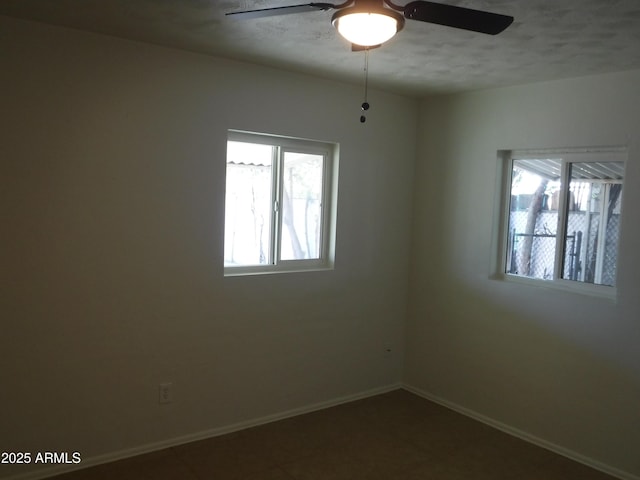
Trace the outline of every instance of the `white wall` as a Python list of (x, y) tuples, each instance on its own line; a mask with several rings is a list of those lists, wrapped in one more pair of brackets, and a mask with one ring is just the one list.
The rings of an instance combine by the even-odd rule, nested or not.
[[(637, 221), (640, 201), (640, 71), (630, 72), (433, 98), (422, 102), (415, 190), (411, 286), (404, 379), (407, 384), (427, 394), (489, 418), (556, 446), (610, 471), (640, 475), (640, 319), (640, 225)], [(494, 254), (492, 241), (496, 192), (497, 150), (502, 149), (598, 146), (627, 145), (629, 154), (625, 183), (617, 302), (490, 279)]]
[[(411, 196), (417, 108), (409, 99), (372, 91), (367, 124), (359, 123), (361, 88), (194, 54), (0, 17), (1, 161), (0, 217), (2, 221), (0, 371), (0, 450), (5, 451), (80, 451), (84, 460), (190, 435), (398, 384), (403, 353), (403, 323), (406, 313)], [(223, 278), (224, 169), (226, 133), (231, 128), (340, 142), (337, 262), (334, 271), (235, 278)], [(157, 386), (160, 382), (174, 383), (174, 403), (159, 407)], [(1, 467), (0, 476), (27, 473), (27, 467)]]

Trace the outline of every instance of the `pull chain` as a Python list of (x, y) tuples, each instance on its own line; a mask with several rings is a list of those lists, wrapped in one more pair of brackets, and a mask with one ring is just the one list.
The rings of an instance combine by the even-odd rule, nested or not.
[[(370, 107), (370, 106), (367, 100), (368, 88), (368, 74), (369, 52), (369, 48), (365, 46), (365, 57), (364, 72), (365, 76), (364, 83), (364, 100), (361, 106), (362, 111), (367, 111)], [(360, 122), (362, 123), (366, 122), (366, 117), (364, 114), (360, 116)]]

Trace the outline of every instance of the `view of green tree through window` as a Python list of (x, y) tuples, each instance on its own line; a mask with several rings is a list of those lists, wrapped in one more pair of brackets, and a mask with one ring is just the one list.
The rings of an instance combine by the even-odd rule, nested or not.
[(252, 273), (327, 267), (330, 252), (332, 200), (333, 145), (264, 135), (230, 132), (227, 144), (225, 222), (225, 272), (230, 273)]

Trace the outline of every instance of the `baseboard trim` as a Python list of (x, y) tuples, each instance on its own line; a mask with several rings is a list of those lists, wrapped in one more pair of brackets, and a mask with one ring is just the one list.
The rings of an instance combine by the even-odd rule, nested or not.
[(82, 458), (82, 463), (75, 465), (60, 465), (6, 477), (2, 480), (41, 480), (49, 477), (108, 463), (196, 441), (223, 435), (316, 411), (378, 395), (403, 388), (402, 383), (396, 383), (353, 394), (347, 395), (297, 408), (224, 426), (148, 444), (87, 458)]
[(608, 465), (561, 446), (548, 441), (513, 427), (447, 400), (411, 385), (403, 383), (401, 388), (419, 396), (466, 416), (511, 435), (585, 465), (622, 480), (640, 480), (640, 477)]

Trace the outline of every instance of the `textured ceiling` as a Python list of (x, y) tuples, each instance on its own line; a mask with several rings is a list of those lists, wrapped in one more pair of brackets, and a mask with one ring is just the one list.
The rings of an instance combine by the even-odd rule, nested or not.
[[(443, 0), (444, 3), (514, 16), (516, 20), (507, 30), (495, 37), (416, 21), (407, 21), (404, 30), (381, 48), (371, 51), (369, 63), (370, 85), (399, 93), (420, 96), (436, 93), (469, 90), (640, 68), (640, 0)], [(0, 14), (28, 19), (265, 65), (351, 82), (362, 82), (364, 54), (351, 52), (349, 46), (331, 26), (331, 12), (314, 12), (240, 21), (223, 15), (227, 12), (257, 8), (305, 3), (305, 0), (45, 0), (0, 0)], [(409, 1), (395, 0), (397, 4), (404, 5)]]

